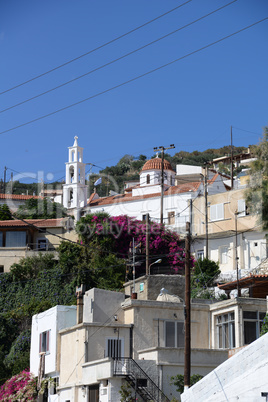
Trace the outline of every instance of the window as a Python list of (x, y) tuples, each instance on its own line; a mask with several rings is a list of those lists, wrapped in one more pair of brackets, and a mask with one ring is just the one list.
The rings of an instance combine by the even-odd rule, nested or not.
[(216, 331), (217, 340), (217, 344), (218, 348), (226, 348), (230, 349), (235, 347), (235, 331), (234, 312), (224, 314), (216, 316), (216, 325), (217, 333)]
[(123, 339), (115, 338), (108, 338), (106, 341), (106, 346), (105, 357), (110, 357), (114, 359), (117, 359), (122, 357), (123, 355)]
[(147, 174), (146, 179), (146, 183), (149, 184), (150, 184), (150, 174)]
[(175, 223), (175, 212), (173, 211), (169, 212), (168, 213), (168, 224), (170, 225), (174, 225)]
[(244, 331), (244, 343), (245, 345), (249, 344), (257, 339), (260, 335), (261, 328), (263, 320), (265, 316), (265, 313), (260, 312), (256, 311), (243, 311)]
[(49, 353), (50, 351), (50, 330), (40, 333), (39, 338), (39, 353), (46, 352), (44, 353)]
[(0, 273), (4, 273), (4, 266), (2, 265), (0, 265)]
[(0, 247), (3, 247), (3, 232), (0, 232)]
[(173, 321), (166, 321), (165, 324), (165, 346), (168, 347), (184, 347), (184, 324), (183, 322)]
[(7, 231), (6, 234), (6, 247), (26, 247), (26, 231)]
[(201, 259), (203, 262), (204, 256), (204, 250), (198, 250), (196, 254), (197, 255), (197, 259)]
[(237, 212), (238, 212), (237, 216), (240, 217), (245, 216), (249, 214), (248, 211), (248, 206), (247, 208), (246, 203), (244, 199), (240, 199), (242, 200), (238, 200), (238, 205)]
[(48, 250), (48, 243), (47, 239), (38, 239), (38, 243), (37, 246), (38, 250)]
[(220, 263), (223, 264), (227, 264), (228, 262), (228, 246), (221, 246), (219, 250), (220, 252)]
[(221, 204), (217, 204), (213, 205), (210, 206), (210, 219), (211, 221), (222, 220), (224, 219), (224, 205), (222, 202)]

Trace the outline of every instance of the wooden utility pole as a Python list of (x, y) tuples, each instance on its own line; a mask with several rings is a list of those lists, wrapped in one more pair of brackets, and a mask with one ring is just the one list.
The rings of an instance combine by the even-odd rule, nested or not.
[(204, 188), (205, 206), (205, 227), (206, 245), (206, 249), (205, 258), (208, 259), (208, 182), (207, 184), (208, 178), (208, 174), (207, 163), (205, 163), (205, 167), (204, 182)]
[(238, 259), (239, 261), (238, 254), (237, 250), (238, 248), (238, 238), (237, 225), (237, 221), (238, 211), (235, 211), (235, 260), (236, 268), (237, 286), (237, 297), (241, 297), (241, 290), (239, 284), (239, 268)]
[(191, 241), (190, 230), (191, 230), (189, 222), (186, 222), (186, 227), (185, 250), (185, 338), (184, 361), (184, 390), (187, 390), (190, 386), (191, 359), (191, 316), (190, 293), (190, 239)]
[(149, 215), (147, 212), (146, 217), (146, 275), (147, 275), (151, 274), (149, 272)]
[(168, 147), (160, 146), (157, 148), (158, 147), (154, 147), (154, 152), (161, 152), (161, 190), (160, 209), (160, 223), (163, 224), (163, 207), (164, 189), (164, 151), (170, 149), (174, 149), (176, 145), (172, 144)]

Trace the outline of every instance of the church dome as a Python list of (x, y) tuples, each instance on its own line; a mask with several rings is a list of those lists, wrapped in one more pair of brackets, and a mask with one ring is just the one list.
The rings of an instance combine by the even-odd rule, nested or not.
[[(152, 170), (161, 170), (162, 168), (162, 159), (157, 157), (147, 161), (144, 165), (141, 171)], [(173, 171), (171, 164), (166, 160), (164, 158), (164, 170), (169, 170)]]

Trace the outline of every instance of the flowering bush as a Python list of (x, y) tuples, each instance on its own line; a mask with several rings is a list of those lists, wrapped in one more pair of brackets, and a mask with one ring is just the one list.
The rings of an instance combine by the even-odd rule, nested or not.
[[(141, 244), (142, 254), (145, 254), (146, 238), (146, 224), (133, 218), (124, 215), (112, 217), (102, 212), (101, 214), (90, 214), (81, 218), (76, 227), (77, 232), (83, 244), (89, 244), (95, 241), (97, 246), (106, 251), (112, 251), (117, 253), (118, 257), (127, 258), (133, 237), (135, 240), (135, 244)], [(163, 259), (163, 265), (167, 265), (171, 267), (172, 274), (182, 272), (185, 264), (184, 260), (185, 254), (178, 234), (167, 230), (163, 224), (151, 223), (149, 227), (149, 253), (152, 258), (159, 257)]]
[(0, 401), (18, 401), (22, 402), (31, 401), (35, 401), (37, 396), (36, 383), (36, 379), (34, 379), (31, 373), (27, 370), (23, 370), (22, 372), (14, 376), (8, 380), (1, 386), (0, 391)]

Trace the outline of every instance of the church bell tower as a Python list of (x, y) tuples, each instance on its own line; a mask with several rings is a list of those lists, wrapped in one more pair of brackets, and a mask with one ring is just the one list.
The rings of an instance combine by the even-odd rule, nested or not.
[(69, 147), (69, 155), (68, 162), (66, 162), (66, 172), (65, 185), (63, 185), (63, 206), (68, 209), (74, 209), (78, 210), (74, 214), (77, 218), (79, 215), (79, 210), (85, 206), (87, 202), (87, 187), (85, 183), (85, 163), (83, 163), (83, 148), (78, 145), (77, 141), (78, 137), (76, 135), (74, 138), (74, 143), (72, 147)]

